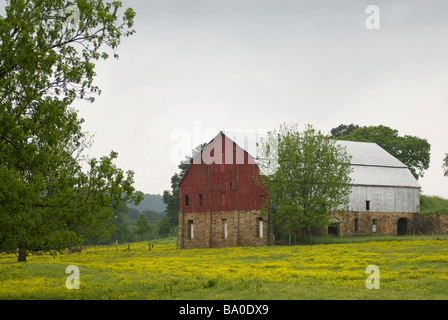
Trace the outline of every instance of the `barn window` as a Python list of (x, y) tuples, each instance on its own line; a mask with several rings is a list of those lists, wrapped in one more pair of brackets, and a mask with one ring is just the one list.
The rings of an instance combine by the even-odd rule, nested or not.
[(187, 194), (186, 193), (184, 198), (185, 202), (185, 206), (188, 207), (189, 205), (189, 195)]
[(227, 231), (228, 230), (227, 227), (227, 219), (222, 219), (222, 233), (223, 239), (227, 239), (228, 234)]
[(194, 225), (193, 220), (188, 220), (188, 230), (187, 228), (188, 235), (188, 239), (193, 239), (194, 237)]
[(199, 206), (201, 207), (203, 203), (203, 198), (202, 194), (199, 194)]
[(369, 211), (370, 209), (370, 201), (368, 200), (366, 200), (366, 211)]
[(232, 190), (233, 188), (233, 187), (232, 183), (229, 183), (229, 189)]
[(257, 232), (257, 237), (259, 238), (263, 238), (263, 219), (261, 218), (257, 218), (256, 223), (257, 230), (256, 234)]
[(359, 231), (359, 218), (355, 218), (354, 223), (355, 221), (355, 231)]

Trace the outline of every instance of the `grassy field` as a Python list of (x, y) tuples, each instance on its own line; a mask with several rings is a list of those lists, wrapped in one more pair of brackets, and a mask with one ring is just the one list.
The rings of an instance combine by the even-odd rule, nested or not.
[[(28, 263), (17, 263), (15, 255), (0, 254), (0, 299), (203, 299), (410, 299), (448, 299), (448, 240), (438, 240), (434, 237), (388, 237), (366, 238), (321, 238), (322, 244), (307, 245), (176, 250), (175, 239), (170, 239), (155, 241), (153, 251), (148, 251), (148, 242), (131, 244), (131, 251), (125, 251), (126, 245), (119, 246), (117, 252), (114, 247), (89, 247), (81, 253), (65, 254), (54, 257), (47, 255), (28, 256)], [(66, 268), (70, 265), (78, 265), (80, 273), (80, 288), (69, 290), (66, 286)], [(366, 289), (366, 280), (370, 274), (366, 273), (366, 267), (373, 264), (379, 268), (380, 289)]]

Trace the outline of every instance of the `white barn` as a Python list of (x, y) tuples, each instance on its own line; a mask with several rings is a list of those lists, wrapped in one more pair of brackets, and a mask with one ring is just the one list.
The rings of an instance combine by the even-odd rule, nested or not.
[(420, 186), (418, 182), (406, 166), (375, 143), (346, 141), (338, 141), (337, 144), (344, 146), (348, 152), (352, 157), (351, 165), (353, 169), (351, 176), (352, 180), (352, 192), (350, 196), (349, 210), (358, 212), (363, 211), (384, 212), (405, 213), (414, 213), (419, 212), (420, 196)]
[(351, 165), (353, 170), (351, 174), (352, 182), (352, 190), (349, 198), (348, 213), (342, 216), (335, 216), (334, 226), (330, 227), (327, 232), (340, 235), (347, 234), (406, 234), (412, 232), (412, 224), (420, 210), (420, 191), (421, 187), (406, 165), (387, 152), (375, 143), (347, 141), (338, 140), (337, 144), (346, 147), (347, 152), (352, 156)]

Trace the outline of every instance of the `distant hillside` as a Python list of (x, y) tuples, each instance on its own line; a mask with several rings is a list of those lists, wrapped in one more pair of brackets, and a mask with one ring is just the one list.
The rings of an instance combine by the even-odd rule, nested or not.
[(141, 212), (147, 210), (164, 213), (165, 211), (166, 206), (164, 202), (163, 203), (163, 199), (162, 195), (150, 194), (144, 194), (144, 198), (140, 203), (138, 206), (133, 205), (129, 205), (130, 208), (134, 208)]

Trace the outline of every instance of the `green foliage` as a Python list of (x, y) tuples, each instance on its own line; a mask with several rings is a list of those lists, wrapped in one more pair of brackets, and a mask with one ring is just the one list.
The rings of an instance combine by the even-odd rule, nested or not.
[(444, 176), (448, 176), (448, 154), (445, 154), (445, 158), (444, 156), (442, 167), (444, 172)]
[[(19, 260), (25, 260), (26, 251), (47, 250), (61, 250), (66, 247), (79, 245), (86, 239), (95, 239), (99, 241), (108, 237), (114, 231), (111, 222), (112, 210), (127, 201), (140, 201), (142, 195), (133, 188), (133, 172), (120, 170), (114, 163), (118, 153), (112, 151), (109, 156), (88, 160), (88, 172), (81, 170), (86, 159), (83, 153), (91, 144), (91, 139), (81, 128), (83, 121), (69, 105), (77, 98), (93, 100), (92, 94), (99, 93), (99, 88), (93, 85), (95, 61), (100, 58), (107, 59), (108, 53), (99, 51), (108, 47), (115, 53), (121, 38), (135, 33), (131, 28), (135, 14), (130, 8), (119, 18), (120, 2), (105, 3), (101, 0), (91, 1), (44, 0), (28, 1), (19, 0), (7, 2), (4, 16), (0, 16), (0, 155), (0, 245), (3, 250), (20, 249)], [(69, 7), (73, 9), (72, 16), (66, 11)]]
[(300, 229), (310, 230), (327, 225), (329, 220), (329, 215), (337, 211), (343, 211), (344, 206), (348, 204), (348, 196), (350, 192), (350, 157), (345, 150), (335, 144), (335, 141), (325, 136), (308, 125), (305, 131), (299, 132), (296, 126), (285, 126), (280, 126), (280, 131), (274, 134), (279, 135), (278, 152), (279, 167), (275, 174), (263, 176), (261, 184), (268, 191), (268, 202), (261, 212), (270, 214), (272, 223), (276, 226), (280, 226), (288, 232), (295, 233)]
[[(110, 240), (113, 242), (118, 241), (118, 243), (125, 243), (132, 242), (136, 241), (136, 236), (133, 230), (134, 222), (137, 218), (140, 213), (136, 210), (130, 209), (127, 206), (123, 205), (118, 208), (114, 210), (114, 214), (111, 218), (111, 222), (114, 227), (114, 231), (108, 240)], [(134, 220), (132, 217), (136, 212), (137, 216)]]
[(170, 220), (171, 219), (167, 216), (166, 216), (162, 218), (158, 224), (157, 232), (158, 236), (159, 236), (163, 238), (177, 235), (177, 225), (173, 225)]
[(180, 172), (173, 175), (171, 179), (171, 190), (165, 190), (163, 193), (163, 201), (166, 205), (166, 210), (165, 208), (166, 215), (159, 224), (158, 233), (160, 236), (165, 237), (172, 235), (176, 232), (178, 223), (178, 215), (180, 208), (180, 193), (179, 184), (190, 166), (193, 159), (201, 150), (201, 148), (205, 146), (204, 144), (198, 146), (192, 150), (192, 156), (186, 156), (184, 160), (178, 165)]
[(331, 130), (330, 132), (332, 137), (340, 137), (345, 136), (349, 134), (353, 131), (360, 127), (357, 125), (352, 124), (348, 125), (347, 125), (342, 124), (337, 127), (332, 129)]
[(344, 135), (339, 135), (337, 139), (366, 142), (374, 142), (406, 165), (414, 176), (417, 179), (424, 176), (424, 172), (429, 168), (430, 158), (430, 144), (424, 139), (409, 135), (401, 136), (398, 135), (398, 131), (385, 126), (379, 125), (380, 126), (360, 127), (355, 129)]
[(441, 213), (448, 214), (448, 199), (440, 198), (442, 197), (421, 195), (420, 198), (420, 213), (424, 214), (429, 213)]
[(166, 214), (166, 218), (170, 225), (175, 226), (178, 222), (178, 215), (180, 208), (180, 190), (178, 185), (181, 180), (182, 176), (176, 172), (171, 179), (171, 191), (165, 190), (163, 194), (163, 200), (166, 205), (166, 209), (165, 210)]
[(150, 232), (152, 229), (152, 227), (145, 215), (145, 214), (141, 213), (139, 217), (135, 223), (135, 225), (134, 232), (141, 235), (142, 234)]

